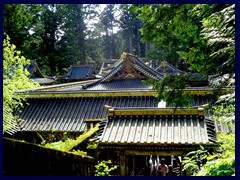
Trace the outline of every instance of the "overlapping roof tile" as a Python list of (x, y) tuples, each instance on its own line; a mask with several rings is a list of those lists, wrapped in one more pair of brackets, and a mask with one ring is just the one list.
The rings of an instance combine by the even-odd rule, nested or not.
[[(162, 74), (161, 74), (149, 67), (145, 64), (139, 59), (135, 56), (131, 54), (127, 53), (123, 53), (120, 59), (114, 64), (114, 68), (107, 74), (104, 76), (98, 81), (88, 85), (83, 89), (96, 90), (106, 90), (106, 87), (110, 87), (112, 89), (118, 89), (118, 87), (112, 85), (119, 83), (120, 87), (122, 85), (129, 89), (132, 88), (132, 89), (141, 88), (148, 88), (146, 89), (150, 88), (142, 83), (142, 80), (151, 79), (155, 79), (160, 80), (163, 78)], [(124, 85), (131, 83), (129, 82), (133, 82), (134, 84), (138, 83), (138, 85), (136, 86), (129, 86), (127, 87)], [(111, 83), (108, 85), (106, 84)]]
[(155, 70), (163, 74), (175, 74), (182, 73), (184, 72), (178, 69), (177, 68), (166, 61), (162, 61), (162, 62)]
[(94, 79), (95, 77), (93, 67), (89, 65), (73, 65), (72, 67), (71, 65), (68, 75), (62, 77), (62, 79), (66, 80), (70, 80), (74, 81), (73, 80), (77, 81), (77, 80)]
[(165, 145), (169, 144), (174, 145), (194, 145), (201, 144), (203, 145), (216, 143), (216, 136), (215, 127), (213, 122), (205, 121), (204, 115), (200, 114), (193, 113), (189, 113), (174, 115), (165, 114), (165, 110), (163, 109), (156, 110), (155, 114), (151, 115), (147, 114), (150, 109), (141, 109), (141, 111), (145, 113), (142, 115), (131, 113), (130, 115), (127, 110), (123, 115), (116, 115), (110, 116), (110, 115), (101, 122), (99, 131), (93, 139), (95, 141), (102, 144), (109, 144), (122, 145), (126, 144), (133, 145), (139, 145), (143, 144), (154, 145)]
[(25, 66), (25, 67), (28, 71), (30, 74), (29, 73), (29, 78), (38, 83), (41, 85), (54, 84), (55, 82), (55, 78), (53, 77), (48, 77), (44, 75), (43, 74), (38, 66), (36, 61), (34, 60), (32, 60), (30, 65)]
[(24, 131), (49, 131), (53, 130), (60, 131), (85, 131), (86, 126), (85, 119), (101, 119), (105, 117), (107, 113), (107, 109), (103, 106), (107, 105), (117, 107), (157, 107), (157, 100), (153, 97), (103, 97), (99, 98), (95, 97), (94, 98), (88, 97), (90, 98), (69, 98), (31, 99), (28, 100), (29, 105), (24, 106), (23, 111), (16, 114), (19, 118), (23, 120), (20, 124), (21, 129)]

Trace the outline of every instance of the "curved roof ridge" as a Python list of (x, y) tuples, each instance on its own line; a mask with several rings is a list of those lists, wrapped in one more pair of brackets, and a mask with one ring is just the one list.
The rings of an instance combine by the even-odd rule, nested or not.
[(163, 77), (163, 75), (155, 70), (148, 66), (144, 63), (138, 58), (136, 56), (137, 61), (135, 62), (139, 63), (138, 66), (139, 64), (141, 68), (145, 68), (156, 76), (160, 78), (158, 79), (162, 79)]
[(161, 67), (167, 67), (174, 71), (181, 73), (185, 72), (177, 68), (168, 62), (166, 61), (162, 61), (160, 65), (156, 68), (154, 69), (157, 71), (159, 71)]
[[(112, 71), (107, 74), (103, 79), (102, 82), (108, 80), (106, 79), (110, 78), (117, 73), (117, 71), (121, 70), (122, 69), (130, 62), (130, 64), (135, 65), (132, 67), (140, 71), (146, 76), (150, 77), (151, 78), (159, 79), (159, 80), (163, 78), (163, 76), (159, 73), (153, 69), (144, 64), (138, 57), (132, 54), (124, 52), (121, 56), (121, 58), (115, 63), (116, 67), (112, 69)], [(141, 68), (138, 68), (139, 67)]]
[(108, 73), (100, 79), (100, 80), (93, 83), (89, 84), (84, 87), (86, 89), (98, 84), (98, 83), (109, 82), (113, 80), (114, 79), (129, 79), (138, 78), (142, 79), (147, 78), (151, 78), (155, 79), (160, 80), (163, 78), (163, 75), (160, 73), (149, 67), (145, 64), (135, 55), (129, 53), (123, 52), (119, 60), (114, 64), (114, 68)]

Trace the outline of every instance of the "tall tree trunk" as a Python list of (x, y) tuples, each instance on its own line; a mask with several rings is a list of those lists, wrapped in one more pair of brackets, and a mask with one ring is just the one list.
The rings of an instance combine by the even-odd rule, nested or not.
[(136, 28), (137, 32), (136, 35), (137, 33), (137, 50), (138, 56), (140, 59), (141, 55), (141, 42), (140, 41), (141, 37), (139, 29), (140, 29), (140, 25), (138, 21), (137, 26), (137, 30)]
[(129, 54), (130, 52), (132, 55), (133, 51), (132, 45), (133, 47), (132, 40), (132, 36), (133, 32), (132, 34), (132, 29), (129, 29), (128, 33), (129, 31), (128, 35), (129, 33)]
[[(56, 41), (55, 34), (57, 30), (57, 23), (55, 23), (57, 20), (56, 16), (54, 12), (48, 9), (48, 7), (46, 7), (46, 10), (44, 16), (44, 22), (45, 30), (43, 36), (42, 35), (43, 41), (43, 53), (47, 62), (44, 62), (49, 65), (51, 76), (55, 76), (56, 74), (56, 66), (55, 53), (56, 55), (55, 43)], [(53, 5), (49, 6), (52, 7), (56, 7)]]
[(145, 42), (145, 57), (148, 58), (148, 42)]
[(86, 51), (85, 38), (84, 40), (85, 34), (84, 35), (85, 26), (83, 16), (83, 11), (82, 13), (83, 8), (83, 4), (79, 4), (81, 5), (78, 5), (77, 12), (77, 20), (79, 21), (78, 26), (78, 30), (79, 36), (78, 36), (80, 51), (80, 64), (84, 65), (85, 63), (86, 65)]
[(49, 59), (49, 64), (51, 76), (56, 76), (56, 63), (50, 60)]
[(111, 46), (112, 54), (111, 58), (112, 56), (112, 59), (116, 59), (117, 58), (116, 55), (116, 46), (114, 36), (113, 34), (111, 38), (112, 38)]
[(109, 34), (107, 27), (105, 30), (106, 32), (105, 45), (106, 49), (106, 53), (105, 57), (108, 59), (111, 59), (112, 57), (111, 42)]
[(137, 44), (138, 57), (141, 58), (141, 43), (140, 45), (141, 41), (140, 43), (140, 37), (138, 32), (137, 35), (138, 33)]

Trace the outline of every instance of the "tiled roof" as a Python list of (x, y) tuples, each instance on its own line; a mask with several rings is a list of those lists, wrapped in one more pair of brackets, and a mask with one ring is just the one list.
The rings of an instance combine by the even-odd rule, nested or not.
[(211, 118), (211, 117), (207, 117), (205, 118), (207, 122), (208, 121), (214, 122), (216, 129), (216, 133), (220, 132), (229, 133), (235, 133), (235, 123), (230, 121), (229, 122), (225, 122), (217, 121)]
[(69, 92), (82, 90), (81, 86), (82, 87), (84, 85), (97, 81), (97, 79), (93, 79), (93, 80), (80, 81), (64, 83), (51, 85), (45, 86), (40, 87), (36, 88), (28, 93), (29, 96), (29, 93), (34, 92), (40, 92), (38, 93), (42, 92), (43, 94), (47, 92), (58, 92), (65, 91)]
[[(64, 98), (36, 98), (28, 100), (29, 105), (24, 106), (21, 113), (15, 113), (24, 121), (20, 123), (22, 130), (27, 131), (49, 131), (53, 129), (60, 131), (84, 131), (86, 126), (84, 119), (101, 119), (105, 117), (107, 113), (107, 109), (103, 106), (107, 105), (113, 107), (158, 107), (158, 101), (152, 96), (123, 96), (121, 97), (94, 97)], [(194, 103), (193, 101), (193, 106), (200, 106), (204, 104), (209, 103), (210, 99), (203, 96), (197, 96)]]
[(68, 75), (63, 77), (63, 79), (70, 80), (79, 80), (86, 79), (95, 78), (93, 67), (88, 65), (80, 66), (82, 65), (74, 65), (73, 67), (72, 65)]
[(24, 67), (28, 70), (29, 74), (30, 72), (29, 78), (43, 78), (45, 77), (42, 73), (38, 66), (36, 61), (35, 60), (31, 60), (31, 63), (28, 65)]
[(86, 125), (84, 122), (85, 119), (101, 119), (105, 117), (107, 113), (107, 109), (103, 106), (107, 105), (115, 107), (157, 107), (157, 100), (153, 97), (112, 97), (98, 98), (69, 98), (33, 99), (29, 99), (28, 104), (30, 105), (26, 105), (22, 111), (22, 112), (17, 114), (23, 121), (20, 125), (23, 131), (48, 131), (52, 130), (61, 131), (82, 131), (86, 130)]
[[(160, 80), (164, 77), (162, 75), (151, 68), (149, 67), (140, 60), (135, 56), (127, 53), (123, 53), (120, 59), (114, 64), (114, 68), (107, 74), (104, 76), (98, 81), (93, 83), (86, 86), (85, 85), (85, 89), (98, 89), (98, 87), (104, 87), (104, 91), (105, 90), (107, 90), (105, 87), (108, 87), (107, 83), (112, 83), (108, 86), (112, 88), (117, 88), (115, 85), (115, 87), (111, 84), (117, 84), (117, 82), (124, 83), (126, 83), (124, 84), (131, 82), (127, 80), (133, 80), (131, 81), (135, 83), (138, 82), (138, 83), (142, 81), (139, 80), (154, 79)], [(139, 86), (141, 85), (137, 85), (138, 88), (145, 88), (148, 87), (142, 83), (141, 87)], [(118, 81), (121, 79), (123, 81)], [(134, 89), (134, 86), (131, 88)]]
[(137, 71), (137, 73), (140, 73), (146, 76), (146, 77), (160, 80), (164, 77), (156, 71), (149, 67), (145, 64), (139, 59), (135, 56), (131, 54), (127, 53), (123, 53), (121, 57), (117, 63), (116, 61), (116, 67), (108, 74), (107, 75), (102, 81), (107, 81), (112, 78), (115, 76), (113, 75), (118, 75), (119, 71), (120, 71), (127, 67), (126, 66), (130, 65), (132, 68), (132, 69)]
[(182, 73), (184, 72), (178, 69), (177, 68), (166, 61), (162, 61), (161, 65), (156, 68), (155, 70), (161, 73), (166, 74), (173, 74)]
[(198, 73), (188, 73), (188, 75), (192, 77), (193, 78), (195, 79), (193, 80), (200, 81), (207, 81), (207, 79), (202, 76)]
[(178, 74), (185, 73), (189, 76), (190, 76), (193, 82), (192, 81), (193, 85), (192, 83), (193, 86), (197, 86), (196, 82), (202, 82), (198, 84), (202, 86), (207, 86), (208, 84), (208, 80), (202, 76), (198, 73), (191, 73), (182, 71), (178, 69), (177, 68), (166, 61), (162, 61), (161, 65), (156, 68), (155, 70), (159, 72), (159, 73), (166, 74)]
[(134, 145), (134, 144), (139, 145), (146, 143), (149, 145), (169, 145), (167, 144), (175, 145), (192, 145), (201, 144), (203, 145), (216, 143), (216, 136), (214, 122), (205, 121), (204, 116), (200, 113), (187, 113), (183, 111), (182, 114), (174, 115), (165, 114), (166, 110), (164, 109), (156, 109), (154, 116), (148, 114), (149, 109), (141, 108), (142, 115), (136, 115), (127, 111), (123, 112), (126, 115), (110, 115), (106, 118), (100, 123), (99, 130), (97, 134), (93, 139), (93, 140), (102, 144), (114, 144), (119, 145), (123, 144)]
[(41, 85), (43, 85), (54, 84), (55, 82), (55, 78), (53, 77), (48, 77), (42, 74), (42, 73), (37, 64), (35, 60), (32, 60), (30, 65), (28, 65), (25, 67), (28, 71), (30, 73), (29, 78), (38, 83)]
[(142, 82), (142, 79), (118, 79), (120, 80), (116, 80), (108, 82), (96, 83), (96, 85), (92, 84), (93, 85), (86, 89), (88, 90), (105, 90), (122, 89), (151, 89), (150, 86), (146, 85)]
[(119, 60), (117, 59), (111, 59), (113, 60), (104, 61), (102, 64), (101, 68), (99, 72), (100, 75), (105, 74), (110, 72), (112, 68), (113, 69), (114, 68), (114, 64)]
[(34, 78), (29, 78), (36, 82), (40, 84), (53, 84), (55, 81), (55, 79), (51, 78), (40, 78), (32, 77)]
[(25, 67), (28, 71), (30, 73), (29, 77), (31, 77), (33, 73), (35, 68), (36, 68), (37, 64), (33, 62), (35, 62), (36, 61), (32, 61), (30, 65), (28, 65)]

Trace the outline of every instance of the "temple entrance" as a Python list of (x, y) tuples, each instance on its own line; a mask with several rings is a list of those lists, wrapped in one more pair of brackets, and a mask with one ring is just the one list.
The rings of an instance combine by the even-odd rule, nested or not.
[(98, 160), (99, 162), (103, 160), (111, 160), (111, 166), (112, 166), (116, 165), (118, 168), (110, 173), (111, 176), (157, 176), (157, 172), (159, 174), (157, 171), (160, 164), (161, 159), (164, 158), (167, 166), (171, 164), (177, 174), (177, 176), (185, 176), (186, 174), (181, 172), (181, 161), (184, 155), (184, 153), (180, 151), (171, 153), (152, 151), (153, 152), (147, 151), (125, 150), (112, 150), (107, 153), (105, 152), (107, 151), (99, 151), (98, 156)]
[(129, 155), (125, 157), (127, 161), (126, 164), (126, 175), (129, 176), (157, 176), (158, 170), (158, 166), (160, 165), (160, 161), (163, 157), (166, 161), (166, 165), (172, 165), (177, 174), (177, 176), (181, 176), (181, 161), (180, 163), (181, 157), (168, 156), (152, 155)]

